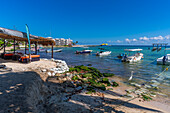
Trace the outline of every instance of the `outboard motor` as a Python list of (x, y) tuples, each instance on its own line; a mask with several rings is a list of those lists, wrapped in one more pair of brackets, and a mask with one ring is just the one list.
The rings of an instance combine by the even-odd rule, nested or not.
[(164, 56), (163, 59), (163, 65), (165, 65), (166, 61), (166, 56)]

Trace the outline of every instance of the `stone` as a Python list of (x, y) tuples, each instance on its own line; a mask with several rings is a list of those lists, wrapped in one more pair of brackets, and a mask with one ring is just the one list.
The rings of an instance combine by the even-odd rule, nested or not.
[(144, 87), (147, 88), (153, 88), (149, 85), (145, 84)]
[(45, 72), (47, 71), (47, 69), (43, 69), (40, 71)]
[(130, 94), (126, 94), (126, 95), (123, 96), (125, 97), (134, 98), (134, 96)]
[(52, 76), (55, 76), (55, 72), (54, 73), (53, 71)]
[(47, 76), (51, 76), (52, 75), (51, 72), (46, 73), (49, 75)]
[(135, 90), (131, 89), (126, 89), (125, 91), (128, 93), (131, 93)]
[(66, 102), (69, 101), (69, 97), (62, 97), (62, 101)]
[(44, 58), (43, 60), (47, 61), (49, 59)]
[(151, 97), (156, 97), (156, 94), (150, 94)]
[(51, 58), (51, 61), (55, 61), (55, 59), (53, 58)]
[(130, 84), (136, 87), (141, 88), (141, 85), (136, 83), (132, 83)]
[(82, 89), (84, 88), (80, 86), (74, 89), (78, 90), (77, 91)]

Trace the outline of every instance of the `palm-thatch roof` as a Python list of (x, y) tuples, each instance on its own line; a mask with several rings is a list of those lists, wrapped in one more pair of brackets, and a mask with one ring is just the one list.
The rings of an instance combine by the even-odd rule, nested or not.
[[(0, 38), (6, 39), (10, 39), (14, 40), (14, 39), (18, 41), (28, 41), (27, 37), (27, 33), (15, 30), (8, 29), (0, 27)], [(33, 35), (30, 34), (30, 39), (31, 43), (39, 42), (37, 43), (39, 44), (46, 45), (50, 45), (55, 44), (55, 41), (51, 39), (46, 38)]]

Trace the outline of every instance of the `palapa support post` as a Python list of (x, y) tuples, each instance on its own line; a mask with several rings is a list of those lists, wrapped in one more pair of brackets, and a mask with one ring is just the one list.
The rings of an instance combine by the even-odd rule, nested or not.
[(37, 42), (35, 42), (35, 53), (37, 56)]
[(26, 55), (27, 44), (26, 40), (25, 43), (25, 53)]
[(53, 42), (52, 44), (52, 59), (53, 57)]
[(5, 40), (4, 38), (4, 44), (3, 42), (4, 49), (3, 47), (4, 50), (4, 54), (5, 52)]
[(29, 51), (29, 62), (31, 62), (31, 42), (30, 40)]
[(14, 40), (14, 55), (15, 53), (15, 45), (16, 41), (15, 43), (15, 37)]

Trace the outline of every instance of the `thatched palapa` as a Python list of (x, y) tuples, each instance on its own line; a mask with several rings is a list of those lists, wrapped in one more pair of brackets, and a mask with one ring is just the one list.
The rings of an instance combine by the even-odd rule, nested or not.
[[(0, 27), (0, 38), (7, 39), (9, 39), (14, 40), (14, 39), (18, 41), (28, 41), (27, 37), (27, 33), (15, 30), (8, 29)], [(47, 45), (53, 45), (51, 44), (55, 45), (55, 41), (51, 39), (46, 38), (33, 35), (30, 34), (30, 39), (31, 43), (36, 43), (37, 41), (38, 44)]]

